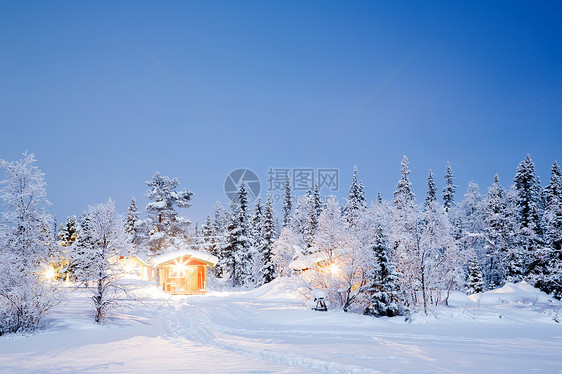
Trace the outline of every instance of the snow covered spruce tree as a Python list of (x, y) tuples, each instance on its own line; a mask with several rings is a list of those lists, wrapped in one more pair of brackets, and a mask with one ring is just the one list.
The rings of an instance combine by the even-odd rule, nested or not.
[(258, 250), (261, 255), (262, 264), (260, 272), (260, 279), (259, 284), (265, 284), (270, 282), (276, 277), (273, 256), (273, 247), (275, 240), (274, 213), (270, 195), (268, 194), (264, 208), (261, 232), (261, 241)]
[(34, 165), (35, 159), (33, 154), (24, 153), (22, 160), (11, 162), (0, 160), (0, 166), (5, 170), (6, 179), (1, 182), (0, 195), (4, 203), (4, 209), (0, 226), (0, 335), (11, 332), (26, 331), (36, 329), (47, 312), (60, 302), (60, 296), (54, 283), (44, 279), (49, 249), (54, 246), (53, 238), (50, 232), (52, 220), (46, 209), (48, 204), (43, 173)]
[(386, 207), (381, 198), (372, 208), (373, 216), (373, 231), (374, 237), (371, 244), (371, 254), (366, 272), (368, 286), (365, 292), (367, 304), (364, 314), (375, 316), (389, 316), (389, 317), (406, 314), (406, 310), (397, 290), (397, 282), (400, 274), (396, 271), (394, 263), (390, 260), (389, 255), (390, 248), (387, 237), (386, 229), (387, 221)]
[(125, 230), (131, 239), (133, 252), (137, 252), (137, 250), (140, 244), (147, 239), (145, 231), (143, 229), (142, 223), (143, 223), (140, 219), (140, 214), (137, 207), (135, 198), (133, 196), (130, 203), (128, 208), (126, 220), (125, 225)]
[(364, 216), (366, 209), (366, 200), (364, 194), (362, 182), (358, 181), (358, 173), (356, 165), (354, 168), (352, 182), (345, 205), (343, 209), (343, 216), (345, 220), (348, 224), (350, 230), (360, 229), (357, 226), (360, 220)]
[(228, 246), (228, 244), (226, 240), (228, 236), (228, 228), (230, 220), (230, 215), (218, 201), (217, 201), (214, 208), (213, 231), (216, 238), (215, 252), (213, 254), (220, 260), (212, 269), (216, 277), (222, 278), (228, 254), (224, 252)]
[(294, 214), (292, 216), (291, 221), (291, 225), (294, 231), (302, 236), (306, 245), (303, 249), (305, 255), (312, 253), (312, 244), (318, 223), (316, 215), (314, 200), (310, 183), (309, 188), (305, 195), (301, 196), (297, 199), (297, 203)]
[(421, 229), (420, 224), (421, 219), (420, 214), (415, 204), (415, 196), (411, 189), (411, 183), (409, 179), (410, 171), (408, 167), (408, 159), (404, 155), (401, 165), (401, 177), (397, 185), (391, 209), (391, 216), (389, 225), (390, 229), (390, 238), (393, 249), (391, 259), (396, 263), (397, 271), (403, 275), (398, 280), (399, 289), (408, 306), (412, 306), (416, 304), (417, 300), (416, 290), (421, 286), (417, 276), (419, 273), (419, 263), (416, 259), (416, 255), (419, 250)]
[(459, 247), (462, 253), (469, 253), (467, 260), (474, 256), (480, 260), (485, 256), (484, 252), (485, 242), (482, 224), (482, 197), (479, 191), (479, 186), (475, 183), (470, 181), (463, 199), (457, 212), (461, 229), (460, 233), (460, 237), (456, 238), (456, 243)]
[(292, 205), (293, 205), (291, 193), (291, 188), (289, 175), (287, 173), (285, 184), (284, 196), (283, 205), (283, 227), (287, 227), (291, 222), (292, 210)]
[(520, 260), (521, 265), (522, 277), (524, 278), (530, 275), (534, 271), (540, 269), (535, 269), (540, 261), (537, 250), (544, 245), (543, 205), (541, 197), (541, 188), (539, 180), (536, 175), (535, 166), (528, 154), (525, 159), (518, 165), (516, 174), (514, 178), (514, 199), (517, 210), (517, 216), (521, 229), (520, 234), (523, 248), (522, 257)]
[(190, 202), (193, 193), (187, 189), (177, 191), (179, 183), (177, 178), (171, 179), (156, 172), (150, 181), (145, 182), (150, 189), (146, 192), (146, 198), (151, 201), (146, 208), (148, 215), (148, 225), (149, 235), (147, 243), (150, 250), (154, 253), (160, 253), (166, 250), (170, 246), (172, 246), (187, 239), (187, 231), (190, 221), (179, 215), (175, 208), (187, 208), (191, 206)]
[(249, 234), (254, 245), (255, 249), (255, 253), (253, 257), (252, 278), (254, 280), (259, 284), (261, 279), (261, 269), (263, 265), (263, 262), (261, 250), (263, 239), (263, 207), (261, 203), (261, 199), (258, 195), (258, 197), (251, 215), (249, 223)]
[(236, 196), (231, 202), (231, 210), (230, 219), (228, 224), (226, 242), (223, 248), (222, 253), (224, 257), (224, 270), (229, 273), (233, 286), (250, 286), (253, 282), (253, 263), (255, 256), (255, 247), (251, 236), (249, 224), (247, 193), (244, 180), (241, 180), (239, 188)]
[(202, 226), (201, 234), (202, 236), (202, 249), (207, 252), (213, 255), (217, 255), (217, 244), (216, 236), (213, 223), (212, 223), (210, 215), (207, 215), (206, 221)]
[(72, 253), (71, 246), (76, 242), (78, 235), (78, 225), (76, 216), (69, 216), (64, 224), (61, 224), (58, 231), (58, 241), (61, 247), (61, 257), (57, 267), (59, 276), (63, 277), (67, 280), (70, 280), (72, 266), (70, 259), (71, 251)]
[(540, 274), (535, 274), (535, 282), (538, 287), (545, 292), (550, 293), (558, 299), (562, 299), (562, 174), (558, 163), (554, 162), (551, 169), (551, 174), (550, 183), (545, 187), (544, 192), (545, 210), (544, 214), (545, 220), (545, 236), (546, 246), (538, 250), (539, 258)]
[(500, 184), (498, 175), (496, 173), (494, 180), (480, 206), (480, 214), (482, 221), (482, 230), (485, 243), (483, 247), (483, 270), (485, 289), (494, 289), (503, 285), (507, 270), (506, 265), (509, 249), (513, 247), (513, 238), (514, 227), (513, 216), (508, 215), (507, 204), (507, 197), (506, 192)]
[(105, 203), (89, 207), (82, 216), (81, 237), (86, 238), (75, 257), (77, 281), (91, 283), (92, 299), (95, 311), (94, 320), (98, 323), (102, 323), (112, 309), (119, 306), (127, 297), (127, 291), (124, 284), (120, 280), (121, 266), (118, 261), (119, 257), (128, 254), (130, 247), (130, 238), (126, 232), (123, 218), (115, 213), (114, 202), (110, 199)]
[(480, 265), (476, 256), (473, 256), (469, 263), (468, 270), (468, 274), (467, 293), (469, 294), (480, 293), (484, 291), (484, 282), (482, 273)]
[(443, 205), (446, 212), (455, 207), (454, 195), (457, 187), (454, 183), (454, 176), (452, 170), (451, 165), (448, 160), (446, 166), (446, 171), (444, 176), (445, 182), (445, 186), (444, 186), (442, 195), (443, 201)]

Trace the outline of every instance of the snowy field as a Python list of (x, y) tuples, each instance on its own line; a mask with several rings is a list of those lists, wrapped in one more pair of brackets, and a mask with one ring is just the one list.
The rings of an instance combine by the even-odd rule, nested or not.
[(467, 373), (499, 372), (510, 373), (562, 373), (562, 324), (553, 321), (562, 319), (561, 305), (524, 283), (506, 286), (479, 296), (453, 295), (451, 307), (439, 307), (426, 316), (415, 312), (412, 322), (405, 322), (403, 318), (379, 319), (337, 311), (317, 312), (308, 309), (289, 284), (277, 281), (253, 291), (212, 292), (204, 296), (168, 296), (149, 283), (142, 284), (139, 292), (146, 296), (144, 305), (137, 304), (131, 309), (118, 313), (105, 327), (93, 324), (87, 291), (73, 291), (65, 304), (60, 306), (46, 329), (33, 335), (0, 337), (0, 372), (38, 372), (45, 373), (92, 372), (310, 373), (373, 373), (377, 372), (420, 373), (428, 372)]

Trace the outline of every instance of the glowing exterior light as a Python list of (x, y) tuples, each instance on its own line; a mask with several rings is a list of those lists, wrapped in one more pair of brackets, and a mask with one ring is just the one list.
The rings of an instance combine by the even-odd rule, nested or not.
[(340, 270), (339, 266), (335, 263), (333, 263), (328, 266), (328, 268), (329, 272), (333, 275), (337, 275), (340, 271)]
[(44, 273), (45, 278), (49, 280), (53, 280), (55, 278), (56, 274), (55, 269), (53, 267), (49, 267)]
[(176, 275), (178, 277), (183, 277), (185, 274), (187, 267), (186, 263), (181, 261), (176, 261), (172, 267), (173, 271)]

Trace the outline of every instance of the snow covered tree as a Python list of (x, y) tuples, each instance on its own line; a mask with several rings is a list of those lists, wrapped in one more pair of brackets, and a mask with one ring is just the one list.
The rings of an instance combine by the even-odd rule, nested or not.
[(229, 273), (233, 286), (249, 286), (253, 281), (253, 264), (255, 256), (255, 247), (251, 237), (249, 223), (247, 193), (244, 180), (242, 180), (237, 193), (236, 198), (231, 201), (231, 211), (230, 220), (227, 229), (227, 236), (223, 254), (225, 258), (225, 267)]
[(515, 196), (515, 201), (518, 212), (518, 217), (521, 227), (521, 235), (523, 242), (524, 253), (522, 261), (523, 265), (522, 270), (525, 277), (531, 273), (537, 265), (539, 261), (537, 257), (537, 249), (541, 248), (544, 244), (543, 205), (542, 205), (540, 181), (536, 175), (535, 166), (528, 154), (525, 159), (518, 165), (516, 174), (514, 178)]
[(316, 213), (314, 209), (314, 201), (310, 185), (309, 188), (305, 195), (299, 197), (294, 213), (292, 217), (291, 225), (294, 231), (302, 236), (305, 243), (306, 243), (305, 254), (310, 254), (312, 250), (312, 244), (316, 230), (317, 222), (316, 217)]
[(343, 220), (340, 207), (335, 196), (331, 196), (326, 200), (326, 205), (319, 218), (319, 226), (313, 241), (313, 247), (318, 251), (325, 254), (327, 259), (331, 263), (335, 261), (337, 256), (336, 250), (347, 245)]
[(364, 194), (362, 183), (358, 181), (358, 173), (356, 165), (354, 168), (352, 184), (351, 184), (346, 203), (343, 209), (343, 216), (348, 223), (353, 227), (357, 218), (362, 215), (363, 215), (366, 209), (366, 200)]
[(139, 217), (139, 212), (136, 205), (136, 201), (134, 197), (132, 197), (130, 204), (128, 208), (126, 221), (125, 224), (125, 229), (126, 233), (130, 236), (133, 252), (137, 252), (137, 246), (139, 246), (143, 241), (147, 239), (144, 231), (142, 223)]
[(445, 176), (444, 177), (445, 181), (445, 185), (443, 189), (443, 193), (442, 195), (444, 208), (446, 212), (450, 212), (448, 211), (455, 206), (454, 195), (457, 187), (454, 183), (454, 177), (451, 166), (449, 161), (447, 161)]
[(78, 235), (77, 216), (71, 216), (67, 218), (66, 222), (59, 227), (57, 240), (61, 247), (60, 255), (56, 263), (55, 267), (58, 271), (58, 276), (66, 278), (68, 280), (71, 274), (70, 251), (70, 247), (76, 242)]
[(54, 283), (44, 280), (49, 251), (54, 245), (51, 233), (52, 219), (46, 209), (49, 204), (46, 197), (44, 174), (34, 165), (35, 159), (33, 154), (24, 153), (22, 160), (11, 162), (0, 160), (0, 166), (6, 171), (6, 179), (0, 182), (0, 197), (4, 201), (5, 209), (2, 213), (2, 221), (0, 225), (0, 335), (5, 333), (32, 330), (37, 328), (45, 314), (61, 301)]
[(77, 220), (76, 216), (71, 216), (67, 218), (67, 219), (64, 225), (61, 225), (58, 231), (58, 236), (60, 243), (62, 247), (69, 247), (76, 241), (78, 233), (77, 226)]
[(323, 207), (322, 198), (320, 194), (320, 189), (319, 182), (317, 179), (315, 182), (315, 186), (313, 194), (313, 209), (314, 229), (316, 230), (319, 217), (322, 211)]
[(374, 219), (374, 237), (371, 246), (371, 254), (369, 264), (366, 273), (368, 281), (368, 287), (365, 292), (367, 301), (367, 306), (363, 314), (375, 316), (386, 316), (390, 317), (405, 314), (406, 312), (401, 299), (400, 301), (397, 283), (400, 274), (395, 269), (395, 265), (390, 259), (388, 254), (390, 250), (385, 227), (386, 221), (383, 214), (377, 214), (382, 206), (380, 201), (374, 209), (376, 211)]
[(261, 238), (259, 249), (260, 254), (261, 252), (262, 265), (260, 273), (261, 277), (259, 284), (265, 284), (271, 282), (276, 277), (273, 256), (273, 248), (275, 240), (274, 213), (271, 198), (268, 194), (264, 209), (263, 216)]
[(291, 221), (292, 211), (292, 201), (290, 181), (289, 175), (287, 174), (286, 178), (285, 187), (285, 191), (283, 205), (283, 227), (287, 227), (289, 225)]
[(399, 279), (399, 288), (408, 305), (415, 305), (417, 300), (416, 295), (416, 290), (420, 287), (415, 275), (419, 273), (414, 255), (419, 250), (420, 234), (420, 224), (421, 218), (418, 210), (415, 205), (415, 196), (411, 189), (411, 183), (409, 179), (410, 171), (408, 167), (408, 159), (404, 155), (401, 165), (401, 176), (396, 189), (391, 210), (391, 215), (389, 225), (389, 236), (393, 250), (391, 256), (391, 260), (396, 263), (396, 268), (399, 273), (403, 274)]
[(211, 220), (210, 215), (207, 215), (206, 221), (202, 226), (202, 249), (207, 252), (213, 255), (217, 256), (217, 249), (216, 238), (214, 230), (214, 226)]
[(186, 189), (179, 191), (176, 190), (179, 184), (178, 178), (171, 179), (156, 172), (150, 181), (145, 182), (150, 189), (146, 192), (146, 198), (151, 201), (147, 206), (145, 210), (149, 213), (148, 220), (150, 228), (148, 242), (148, 246), (153, 253), (159, 253), (165, 250), (169, 246), (174, 244), (175, 239), (186, 240), (187, 229), (190, 221), (179, 215), (175, 208), (187, 208), (191, 206), (190, 202), (193, 193)]
[(544, 214), (545, 222), (545, 230), (546, 246), (539, 248), (538, 252), (539, 262), (537, 267), (541, 271), (533, 273), (536, 286), (545, 292), (550, 293), (558, 299), (562, 299), (562, 175), (558, 163), (554, 162), (551, 169), (551, 176), (549, 185), (545, 187), (544, 192), (545, 210)]
[(127, 217), (125, 225), (125, 230), (129, 235), (134, 236), (136, 232), (136, 227), (138, 223), (139, 219), (139, 213), (136, 205), (136, 201), (134, 197), (132, 197), (130, 204), (128, 208)]
[(475, 255), (469, 262), (468, 273), (468, 279), (467, 290), (468, 294), (480, 293), (484, 291), (484, 282), (482, 274), (480, 265)]
[(529, 265), (529, 254), (525, 247), (525, 238), (523, 232), (522, 223), (520, 219), (520, 209), (518, 205), (518, 192), (513, 184), (508, 191), (506, 197), (506, 204), (505, 213), (510, 224), (509, 231), (510, 238), (506, 253), (504, 260), (504, 269), (505, 267), (504, 280), (507, 282), (519, 282), (525, 279)]
[(272, 259), (278, 276), (291, 276), (291, 271), (289, 265), (292, 261), (301, 256), (303, 249), (306, 245), (300, 234), (296, 233), (290, 225), (286, 227), (282, 228), (280, 236), (275, 242), (272, 249)]
[(434, 181), (434, 176), (431, 170), (430, 169), (428, 176), (428, 180), (427, 184), (428, 186), (428, 190), (427, 195), (425, 201), (425, 205), (426, 207), (432, 203), (437, 202), (437, 187)]
[(122, 271), (119, 257), (128, 254), (130, 242), (126, 232), (123, 218), (116, 214), (113, 201), (109, 199), (107, 203), (89, 207), (83, 215), (82, 222), (87, 222), (87, 226), (81, 227), (82, 233), (90, 239), (84, 245), (79, 255), (75, 257), (77, 279), (80, 281), (93, 283), (92, 292), (92, 299), (95, 311), (94, 319), (98, 323), (102, 323), (107, 316), (110, 310), (118, 306), (125, 299), (126, 289), (120, 281), (120, 275)]
[(431, 302), (436, 304), (440, 301), (441, 295), (440, 291), (434, 294), (434, 290), (447, 290), (445, 301), (447, 305), (449, 292), (459, 282), (459, 275), (462, 271), (461, 265), (463, 262), (452, 237), (450, 225), (445, 210), (435, 201), (429, 201), (425, 207), (421, 217), (419, 240), (418, 246), (413, 257), (414, 267), (417, 271), (415, 277), (421, 289), (424, 311), (427, 315), (427, 305)]
[(494, 178), (494, 183), (488, 189), (487, 195), (482, 201), (480, 208), (480, 214), (482, 221), (482, 230), (485, 243), (483, 248), (484, 252), (483, 257), (484, 262), (483, 271), (486, 289), (493, 289), (503, 285), (506, 274), (506, 267), (507, 255), (509, 248), (513, 247), (512, 239), (512, 235), (514, 231), (513, 221), (508, 214), (507, 207), (507, 198), (505, 190), (501, 187), (497, 173)]
[(212, 269), (216, 277), (222, 278), (227, 258), (229, 253), (225, 251), (228, 246), (228, 244), (226, 240), (228, 235), (228, 228), (230, 220), (230, 215), (217, 200), (214, 210), (213, 228), (217, 241), (215, 247), (215, 253), (212, 253), (219, 259), (218, 263)]
[(262, 198), (258, 197), (251, 216), (249, 223), (249, 231), (252, 242), (255, 248), (255, 253), (253, 259), (252, 279), (259, 283), (261, 276), (261, 269), (263, 265), (262, 253), (263, 237), (263, 208), (261, 203), (261, 199)]
[(457, 243), (461, 248), (461, 250), (474, 252), (479, 258), (483, 256), (484, 248), (485, 244), (484, 235), (482, 231), (482, 211), (481, 207), (482, 201), (482, 197), (479, 190), (479, 186), (470, 180), (464, 198), (457, 212), (461, 230), (459, 239), (457, 237)]

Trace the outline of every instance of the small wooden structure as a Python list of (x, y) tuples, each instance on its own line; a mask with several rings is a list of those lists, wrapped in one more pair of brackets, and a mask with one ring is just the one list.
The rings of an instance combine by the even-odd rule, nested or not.
[(186, 250), (177, 250), (149, 258), (144, 261), (140, 259), (138, 261), (144, 264), (142, 271), (142, 279), (157, 281), (165, 292), (173, 294), (202, 294), (206, 292), (206, 284), (207, 268), (215, 266), (218, 261), (217, 257), (201, 251), (185, 249)]

